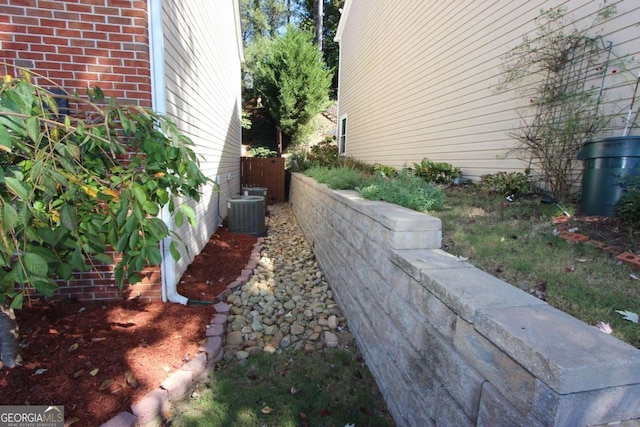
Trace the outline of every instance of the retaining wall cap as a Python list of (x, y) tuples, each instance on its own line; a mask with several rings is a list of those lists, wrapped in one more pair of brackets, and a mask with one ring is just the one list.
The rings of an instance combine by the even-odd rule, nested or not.
[(483, 309), (479, 311), (475, 323), (476, 330), (481, 333), (556, 392), (563, 394), (634, 384), (640, 384), (640, 350), (628, 344), (602, 332), (567, 314), (548, 305), (492, 309)]
[(421, 282), (426, 289), (432, 293), (461, 317), (469, 323), (474, 323), (478, 310), (493, 308), (502, 308), (547, 305), (547, 303), (491, 275), (476, 268), (458, 267), (460, 268), (421, 270)]
[(415, 279), (420, 281), (420, 273), (423, 270), (462, 268), (474, 268), (473, 265), (457, 257), (439, 249), (406, 249), (404, 250), (391, 250), (389, 255), (390, 261)]

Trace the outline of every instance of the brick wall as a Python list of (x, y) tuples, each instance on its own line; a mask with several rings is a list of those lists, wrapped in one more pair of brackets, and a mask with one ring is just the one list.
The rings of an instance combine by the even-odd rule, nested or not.
[[(148, 31), (148, 19), (145, 0), (0, 0), (0, 60), (10, 65), (0, 65), (0, 73), (16, 75), (12, 65), (31, 69), (60, 85), (68, 91), (83, 94), (87, 87), (99, 86), (108, 97), (115, 97), (143, 106), (151, 106), (151, 92)], [(36, 77), (36, 84), (48, 85), (44, 79)]]
[[(99, 86), (107, 98), (116, 97), (123, 102), (148, 107), (152, 106), (151, 95), (147, 0), (0, 0), (0, 74), (17, 75), (21, 73), (13, 67), (23, 67), (33, 71), (35, 83), (47, 87), (52, 87), (51, 81), (61, 86), (68, 92), (84, 95), (87, 87)], [(157, 300), (161, 299), (160, 271), (159, 266), (148, 268), (146, 278), (140, 283), (125, 287), (122, 291), (115, 286), (111, 266), (101, 266), (90, 272), (76, 274), (76, 280), (63, 283), (59, 291), (60, 295), (81, 299), (105, 300), (136, 297), (146, 300)]]

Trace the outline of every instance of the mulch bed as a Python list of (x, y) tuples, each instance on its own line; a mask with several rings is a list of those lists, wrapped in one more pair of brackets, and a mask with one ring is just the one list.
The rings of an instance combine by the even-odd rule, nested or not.
[[(186, 306), (170, 303), (144, 303), (135, 300), (114, 302), (96, 302), (32, 300), (17, 315), (20, 328), (21, 353), (24, 361), (21, 367), (0, 370), (0, 403), (4, 405), (64, 405), (66, 425), (83, 426), (98, 426), (122, 411), (128, 411), (132, 404), (160, 385), (162, 381), (196, 355), (201, 344), (205, 339), (205, 327), (216, 313), (211, 305)], [(225, 228), (219, 228), (200, 254), (194, 260), (182, 277), (177, 291), (192, 300), (213, 301), (245, 268), (256, 240), (254, 236), (231, 233)]]

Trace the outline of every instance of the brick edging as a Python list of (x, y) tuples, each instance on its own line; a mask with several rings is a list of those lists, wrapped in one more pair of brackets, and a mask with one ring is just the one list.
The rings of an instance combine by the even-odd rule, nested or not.
[(225, 339), (225, 327), (230, 306), (223, 301), (234, 290), (248, 282), (253, 271), (257, 266), (260, 259), (264, 238), (260, 237), (254, 245), (249, 261), (238, 278), (228, 285), (226, 290), (216, 297), (217, 302), (214, 306), (216, 313), (207, 327), (206, 335), (207, 339), (199, 349), (199, 354), (163, 381), (158, 388), (151, 391), (141, 399), (131, 405), (131, 412), (121, 412), (112, 419), (101, 425), (101, 427), (148, 427), (161, 425), (168, 417), (170, 411), (171, 403), (182, 399), (187, 396), (196, 385), (206, 380), (209, 371), (214, 369), (216, 363), (224, 359), (223, 347)]
[(553, 221), (556, 227), (556, 231), (559, 237), (570, 243), (580, 243), (595, 246), (608, 253), (616, 257), (619, 261), (630, 264), (636, 269), (640, 269), (640, 255), (625, 251), (617, 247), (607, 245), (600, 241), (590, 239), (587, 235), (575, 232), (565, 224), (569, 217), (555, 217)]

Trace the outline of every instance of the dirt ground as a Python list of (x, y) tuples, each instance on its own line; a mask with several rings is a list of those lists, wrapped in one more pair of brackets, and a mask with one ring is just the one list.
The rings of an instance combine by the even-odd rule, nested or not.
[[(138, 301), (108, 302), (93, 302), (33, 300), (17, 313), (20, 330), (21, 353), (24, 360), (23, 366), (10, 370), (0, 369), (0, 405), (64, 405), (66, 424), (76, 426), (99, 426), (120, 412), (129, 410), (131, 404), (159, 386), (162, 381), (198, 353), (198, 348), (205, 338), (205, 327), (215, 314), (213, 305), (186, 306), (170, 303), (157, 303), (145, 304)], [(230, 233), (226, 228), (220, 228), (185, 272), (178, 288), (179, 293), (195, 300), (211, 301), (236, 279), (246, 265), (256, 241), (254, 236)]]

